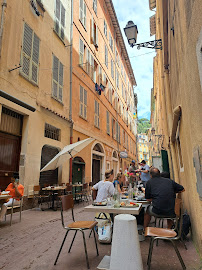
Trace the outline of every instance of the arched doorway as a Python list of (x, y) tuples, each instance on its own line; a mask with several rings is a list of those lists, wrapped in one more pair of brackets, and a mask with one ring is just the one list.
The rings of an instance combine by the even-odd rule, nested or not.
[(118, 155), (117, 151), (113, 151), (112, 157), (113, 165), (112, 164), (114, 172), (114, 173), (115, 178), (118, 172), (119, 166)]
[(76, 157), (73, 159), (72, 166), (72, 182), (73, 184), (78, 183), (84, 183), (85, 181), (85, 164), (84, 160), (80, 157)]
[[(44, 187), (48, 185), (51, 185), (58, 184), (58, 168), (54, 170), (45, 171), (40, 173), (39, 185), (42, 187)], [(59, 150), (55, 147), (47, 145), (44, 145), (42, 149), (41, 158), (41, 168), (42, 168), (59, 153)]]
[(92, 180), (93, 184), (95, 184), (101, 180), (103, 179), (104, 175), (104, 166), (103, 168), (104, 162), (104, 149), (100, 143), (96, 143), (93, 148), (92, 151)]

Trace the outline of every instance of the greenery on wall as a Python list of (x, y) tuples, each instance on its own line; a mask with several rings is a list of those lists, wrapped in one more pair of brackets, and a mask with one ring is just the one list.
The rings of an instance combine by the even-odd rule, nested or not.
[(137, 131), (138, 129), (138, 134), (142, 133), (146, 133), (147, 129), (151, 127), (151, 125), (149, 120), (145, 118), (140, 118), (142, 119), (138, 119), (138, 126)]

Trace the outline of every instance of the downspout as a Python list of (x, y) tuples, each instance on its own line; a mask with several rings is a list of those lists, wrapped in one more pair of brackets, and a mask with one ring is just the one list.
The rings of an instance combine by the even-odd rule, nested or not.
[(1, 58), (2, 43), (3, 34), (4, 22), (4, 13), (5, 9), (7, 6), (7, 0), (3, 0), (2, 7), (1, 19), (0, 30), (0, 56)]
[[(72, 57), (73, 49), (73, 0), (71, 0), (71, 17), (70, 34), (70, 86), (69, 107), (69, 119), (71, 123), (70, 126), (70, 144), (74, 143), (73, 142), (73, 128), (72, 111), (72, 61), (73, 55)], [(69, 167), (70, 165), (69, 172), (69, 182), (72, 183), (72, 157), (70, 160)]]

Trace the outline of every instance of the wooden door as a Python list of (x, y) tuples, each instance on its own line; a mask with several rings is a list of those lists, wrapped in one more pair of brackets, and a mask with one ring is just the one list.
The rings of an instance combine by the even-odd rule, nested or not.
[(83, 181), (83, 166), (84, 166), (83, 164), (75, 163), (73, 161), (73, 169), (72, 178), (72, 182), (73, 184), (78, 183), (82, 183)]
[(101, 166), (100, 160), (94, 159), (93, 158), (92, 171), (92, 179), (93, 185), (100, 181), (100, 164)]
[(0, 132), (0, 190), (4, 190), (10, 182), (11, 177), (13, 176), (13, 172), (18, 172), (19, 170), (20, 148), (21, 150), (21, 137), (12, 135), (6, 133)]

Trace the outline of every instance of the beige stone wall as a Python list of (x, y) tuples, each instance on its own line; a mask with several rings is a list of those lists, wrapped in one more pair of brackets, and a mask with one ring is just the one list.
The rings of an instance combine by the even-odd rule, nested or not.
[[(44, 145), (50, 145), (62, 149), (65, 145), (69, 144), (70, 139), (70, 126), (67, 120), (69, 117), (69, 79), (70, 71), (69, 67), (70, 59), (69, 49), (64, 46), (69, 44), (70, 18), (70, 1), (63, 0), (66, 10), (66, 17), (65, 38), (64, 43), (61, 41), (53, 30), (54, 26), (54, 10), (55, 6), (48, 3), (53, 1), (43, 1), (44, 7), (46, 11), (44, 12), (38, 7), (41, 14), (39, 17), (34, 13), (29, 0), (23, 1), (7, 1), (7, 5), (5, 11), (0, 68), (0, 81), (1, 89), (7, 93), (36, 108), (36, 112), (32, 112), (3, 98), (0, 98), (1, 105), (9, 108), (23, 115), (24, 116), (21, 149), (21, 154), (26, 156), (24, 166), (20, 166), (20, 181), (25, 185), (25, 195), (27, 195), (29, 185), (37, 185), (39, 181), (41, 161), (41, 150)], [(21, 60), (21, 52), (23, 37), (23, 32), (24, 22), (29, 25), (40, 39), (38, 85), (34, 85), (20, 74), (20, 68), (8, 73), (8, 70), (17, 67)], [(53, 53), (61, 61), (64, 66), (63, 102), (61, 103), (52, 98), (52, 71)], [(44, 137), (44, 131), (45, 123), (51, 124), (61, 130), (61, 140), (58, 141)], [(69, 176), (69, 166), (68, 161), (63, 167), (59, 169), (59, 183), (64, 182), (68, 182)]]
[[(200, 155), (202, 150), (202, 138), (201, 140), (202, 128), (201, 122), (202, 116), (202, 97), (199, 68), (197, 58), (198, 53), (197, 48), (200, 49), (197, 45), (202, 27), (202, 6), (200, 0), (190, 1), (176, 1), (172, 0), (167, 7), (168, 9), (168, 34), (163, 29), (163, 25), (165, 18), (163, 11), (165, 12), (166, 4), (162, 5), (162, 1), (157, 1), (157, 37), (163, 39), (163, 44), (164, 48), (162, 52), (158, 52), (156, 60), (159, 63), (155, 67), (154, 74), (158, 73), (161, 74), (157, 81), (154, 89), (159, 97), (157, 100), (156, 115), (160, 120), (158, 124), (166, 136), (166, 140), (169, 142), (169, 137), (171, 133), (173, 117), (173, 113), (174, 108), (180, 105), (182, 110), (179, 132), (183, 164), (183, 168), (180, 167), (179, 154), (176, 143), (174, 145), (170, 144), (166, 146), (169, 154), (172, 158), (172, 164), (170, 161), (170, 166), (174, 173), (175, 180), (185, 187), (185, 192), (183, 195), (184, 207), (188, 212), (191, 217), (192, 227), (192, 235), (195, 242), (196, 246), (200, 253), (202, 252), (202, 204), (196, 186), (196, 172), (193, 163), (193, 154), (196, 147), (200, 147)], [(169, 64), (168, 69), (165, 68), (165, 64)], [(167, 54), (168, 56), (168, 63), (166, 60)], [(166, 52), (166, 48), (168, 48), (168, 54)], [(170, 29), (173, 28), (174, 32)]]

